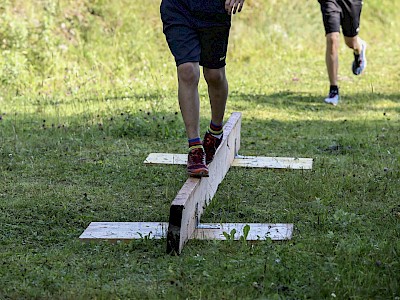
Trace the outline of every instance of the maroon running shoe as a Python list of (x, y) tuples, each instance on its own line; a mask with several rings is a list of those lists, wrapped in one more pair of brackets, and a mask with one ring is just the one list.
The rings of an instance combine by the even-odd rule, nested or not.
[(203, 140), (203, 144), (204, 150), (206, 154), (206, 163), (207, 165), (213, 161), (215, 153), (222, 141), (223, 136), (222, 133), (220, 138), (214, 137), (208, 130), (205, 135)]
[(187, 172), (189, 176), (194, 177), (207, 177), (209, 176), (208, 172), (209, 172), (205, 162), (205, 153), (203, 149), (204, 148), (195, 148), (191, 150), (190, 151), (188, 155), (187, 168)]

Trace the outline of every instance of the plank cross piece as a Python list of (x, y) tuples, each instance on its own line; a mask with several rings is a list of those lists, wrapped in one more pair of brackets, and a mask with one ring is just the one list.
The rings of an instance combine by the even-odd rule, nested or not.
[[(241, 223), (215, 223), (205, 224), (200, 223), (200, 218), (204, 210), (210, 202), (215, 194), (219, 185), (222, 181), (231, 166), (248, 167), (302, 169), (312, 169), (313, 158), (299, 158), (244, 156), (237, 155), (240, 147), (241, 112), (234, 112), (224, 126), (224, 138), (216, 152), (214, 160), (208, 165), (210, 177), (196, 178), (189, 177), (180, 190), (170, 206), (169, 222), (91, 222), (85, 231), (81, 234), (80, 239), (85, 241), (102, 240), (108, 240), (113, 241), (138, 239), (146, 237), (156, 239), (167, 238), (167, 253), (180, 254), (184, 246), (189, 239), (200, 239), (205, 240), (214, 239), (225, 240), (225, 235), (237, 232), (232, 236), (236, 240), (240, 239), (246, 225), (251, 229), (245, 234), (246, 240), (264, 240), (268, 238), (275, 240), (286, 240), (291, 239), (293, 231), (293, 224)], [(174, 154), (152, 153), (146, 159), (144, 163), (155, 164), (186, 164), (187, 154)]]

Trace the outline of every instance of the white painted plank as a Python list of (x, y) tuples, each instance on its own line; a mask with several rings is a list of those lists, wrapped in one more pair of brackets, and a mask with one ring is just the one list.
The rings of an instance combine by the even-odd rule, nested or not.
[(188, 178), (187, 180), (173, 201), (170, 208), (169, 225), (167, 239), (167, 252), (180, 254), (184, 245), (192, 235), (198, 223), (205, 206), (210, 202), (217, 190), (218, 186), (224, 178), (232, 163), (235, 156), (239, 150), (240, 146), (241, 113), (236, 112), (232, 114), (224, 127), (224, 138), (215, 154), (214, 160), (209, 165), (209, 177), (197, 178)]
[(182, 154), (162, 153), (150, 153), (143, 163), (148, 164), (165, 164), (182, 165), (186, 165), (187, 161), (187, 154)]
[(88, 241), (93, 240), (127, 240), (144, 238), (159, 239), (166, 237), (167, 230), (168, 226), (168, 222), (91, 222), (84, 232), (80, 235), (79, 239)]
[[(313, 158), (302, 158), (280, 157), (273, 157), (251, 156), (243, 156), (237, 155), (233, 161), (232, 166), (239, 167), (262, 168), (287, 169), (312, 169), (313, 163)], [(186, 165), (187, 161), (187, 154), (158, 153), (150, 153), (144, 162), (148, 164), (167, 164)]]
[[(250, 229), (247, 236), (246, 240), (264, 240), (268, 238), (272, 240), (287, 240), (291, 239), (293, 231), (293, 224), (276, 224), (254, 223), (224, 223), (220, 224), (216, 223), (211, 223), (209, 224), (202, 224), (202, 228), (197, 228), (194, 233), (192, 239), (209, 240), (225, 240), (224, 232), (229, 235), (230, 235), (233, 229), (237, 232), (234, 235), (234, 240), (239, 240), (241, 236), (244, 236), (244, 226), (249, 225)], [(208, 226), (211, 227), (221, 227), (219, 228), (212, 229), (210, 228), (203, 228)]]
[(280, 157), (272, 157), (250, 156), (237, 156), (233, 162), (232, 166), (244, 167), (261, 168), (287, 169), (312, 169), (313, 162), (313, 158), (302, 158)]
[[(84, 241), (104, 240), (113, 241), (127, 241), (137, 239), (161, 239), (167, 236), (168, 222), (91, 222), (87, 229), (83, 232), (79, 238)], [(237, 231), (233, 239), (238, 241), (243, 234), (245, 225), (250, 225), (250, 230), (246, 239), (250, 241), (264, 240), (268, 238), (272, 240), (286, 240), (291, 239), (293, 231), (293, 224), (279, 224), (257, 223), (206, 223), (201, 225), (201, 228), (195, 228), (193, 235), (189, 238), (203, 240), (226, 240), (224, 233), (230, 234), (233, 229)]]

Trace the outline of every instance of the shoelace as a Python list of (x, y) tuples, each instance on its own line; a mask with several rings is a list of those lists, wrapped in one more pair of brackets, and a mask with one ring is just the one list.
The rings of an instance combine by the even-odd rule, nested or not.
[(204, 156), (202, 150), (198, 149), (199, 150), (195, 149), (189, 156), (189, 163), (191, 164), (196, 163), (194, 164), (203, 163), (203, 158)]
[(212, 148), (214, 148), (216, 150), (215, 148), (218, 148), (216, 147), (217, 143), (219, 146), (219, 142), (221, 142), (221, 139), (218, 138), (211, 135), (212, 134), (207, 134), (204, 139), (203, 144), (207, 149), (211, 149), (210, 145), (211, 146), (212, 144)]
[(213, 135), (207, 135), (203, 143), (204, 143), (205, 146), (209, 146), (211, 144), (215, 144), (214, 139), (217, 139), (214, 137), (211, 136)]

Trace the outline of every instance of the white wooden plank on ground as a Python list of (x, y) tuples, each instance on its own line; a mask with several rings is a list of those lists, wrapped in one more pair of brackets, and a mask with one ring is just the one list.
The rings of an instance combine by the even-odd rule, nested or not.
[(150, 153), (143, 163), (148, 164), (163, 164), (182, 165), (186, 165), (187, 161), (187, 154), (183, 154), (163, 153)]
[(158, 239), (165, 238), (167, 233), (168, 223), (166, 222), (91, 222), (84, 232), (80, 235), (79, 239), (87, 241), (96, 240), (128, 240), (145, 238)]
[(313, 159), (309, 158), (302, 158), (280, 157), (272, 157), (250, 156), (237, 156), (234, 160), (232, 166), (244, 167), (261, 168), (289, 169), (312, 169)]
[[(234, 240), (238, 240), (242, 236), (244, 236), (244, 227), (249, 224), (250, 228), (246, 240), (264, 240), (268, 238), (272, 240), (286, 240), (291, 239), (293, 231), (293, 224), (276, 224), (254, 223), (224, 223), (220, 224), (216, 223), (211, 223), (209, 224), (202, 224), (202, 228), (197, 228), (194, 233), (192, 239), (209, 240), (225, 240), (224, 232), (229, 235), (234, 230), (237, 232), (234, 235)], [(208, 226), (211, 227), (221, 227), (213, 229), (209, 228), (203, 228)]]
[[(313, 158), (302, 158), (280, 157), (273, 157), (251, 156), (239, 156), (241, 155), (235, 157), (231, 166), (238, 167), (261, 168), (288, 169), (312, 169), (313, 162)], [(187, 161), (187, 154), (158, 153), (150, 153), (144, 162), (148, 164), (167, 164), (182, 165), (186, 165)]]
[[(92, 222), (79, 238), (84, 241), (104, 240), (113, 241), (127, 241), (135, 239), (159, 239), (166, 238), (167, 234), (168, 222)], [(190, 239), (209, 240), (226, 240), (224, 232), (228, 234), (235, 230), (234, 240), (238, 240), (244, 233), (244, 227), (249, 224), (250, 230), (247, 236), (247, 240), (252, 241), (270, 239), (275, 241), (291, 239), (293, 231), (293, 224), (279, 224), (257, 223), (206, 223), (201, 225), (201, 228), (196, 228)]]

